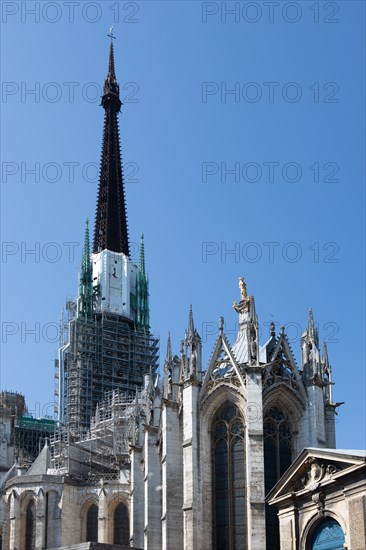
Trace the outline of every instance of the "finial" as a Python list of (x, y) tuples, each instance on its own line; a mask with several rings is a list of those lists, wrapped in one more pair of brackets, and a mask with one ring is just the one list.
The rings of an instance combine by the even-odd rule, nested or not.
[(275, 324), (273, 318), (271, 319), (270, 328), (270, 335), (271, 337), (275, 337)]
[(190, 306), (189, 316), (188, 329), (188, 334), (192, 333), (193, 335), (194, 331), (194, 325), (193, 316), (192, 303)]
[(85, 232), (84, 243), (84, 247), (82, 261), (82, 267), (86, 270), (90, 262), (90, 249), (89, 228), (89, 220), (90, 219), (86, 218)]
[(312, 307), (310, 307), (309, 310), (308, 321), (308, 325), (309, 329), (314, 327), (313, 312)]
[(219, 321), (219, 330), (220, 334), (223, 334), (224, 328), (224, 317), (222, 316), (220, 316)]
[(315, 341), (316, 339), (316, 335), (314, 329), (314, 323), (313, 312), (312, 307), (309, 308), (308, 321), (308, 335), (311, 341)]
[(117, 38), (114, 35), (113, 30), (113, 26), (111, 26), (109, 32), (111, 33), (107, 36), (111, 38), (111, 44), (113, 44), (113, 40)]
[(145, 276), (145, 259), (144, 240), (144, 233), (141, 233), (140, 244), (140, 249), (139, 268), (140, 272)]
[(286, 327), (282, 326), (280, 328), (280, 334), (283, 335), (285, 334), (285, 328)]
[(109, 59), (108, 72), (107, 77), (104, 84), (104, 90), (102, 98), (102, 104), (105, 108), (109, 102), (104, 96), (112, 93), (116, 100), (117, 112), (119, 112), (122, 104), (119, 98), (119, 87), (117, 81), (115, 70), (114, 52), (113, 39), (117, 38), (113, 35), (113, 27), (111, 27), (111, 32), (108, 36), (111, 38), (109, 54)]
[(171, 360), (172, 356), (171, 338), (170, 331), (168, 333), (167, 348), (166, 359), (168, 363)]
[(327, 345), (325, 341), (324, 340), (323, 347), (322, 357), (325, 364), (329, 364), (328, 353), (327, 349)]
[(92, 317), (93, 307), (93, 295), (92, 272), (92, 264), (90, 255), (89, 226), (88, 219), (86, 219), (86, 223), (85, 232), (83, 252), (82, 251), (81, 267), (79, 275), (79, 287), (78, 314), (88, 317)]

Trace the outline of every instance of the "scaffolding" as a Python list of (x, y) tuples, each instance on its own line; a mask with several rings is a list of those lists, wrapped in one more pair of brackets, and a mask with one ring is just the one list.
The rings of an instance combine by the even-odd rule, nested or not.
[(14, 428), (14, 433), (15, 455), (18, 462), (23, 463), (30, 463), (34, 461), (42, 449), (47, 439), (49, 441), (56, 428), (56, 423), (53, 419), (47, 418), (43, 418), (37, 419), (30, 415), (24, 415), (19, 418)]
[(74, 439), (81, 439), (85, 437), (98, 404), (104, 400), (109, 392), (117, 390), (127, 396), (134, 396), (137, 389), (142, 388), (144, 375), (151, 370), (154, 374), (158, 367), (159, 340), (149, 332), (136, 329), (134, 323), (122, 316), (109, 313), (94, 313), (92, 320), (76, 316), (76, 307), (68, 306), (69, 315), (61, 332), (63, 340), (60, 344), (59, 358), (55, 363), (56, 396), (59, 404), (58, 417), (68, 429)]
[[(76, 440), (69, 427), (63, 427), (60, 431), (56, 431), (51, 438), (51, 448), (53, 468), (59, 474), (67, 474), (82, 483), (94, 483), (99, 480), (114, 480), (119, 478), (121, 470), (128, 471), (130, 467), (129, 445), (133, 438), (136, 417), (135, 410), (135, 399), (128, 393), (114, 390), (106, 395), (106, 399), (98, 405), (94, 416), (91, 421), (90, 430)], [(141, 395), (139, 391), (137, 396)]]

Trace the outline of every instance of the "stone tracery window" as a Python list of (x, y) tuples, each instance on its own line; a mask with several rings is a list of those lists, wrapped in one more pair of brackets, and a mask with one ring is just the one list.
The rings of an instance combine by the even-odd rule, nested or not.
[(124, 503), (120, 502), (116, 507), (114, 511), (113, 518), (113, 543), (128, 546), (129, 544), (129, 516), (127, 507)]
[(26, 514), (25, 521), (26, 519), (25, 528), (25, 550), (34, 550), (35, 548), (36, 521), (36, 509), (34, 500), (32, 498), (27, 505), (26, 510)]
[[(269, 492), (291, 464), (291, 432), (288, 420), (281, 408), (277, 406), (273, 406), (267, 412), (265, 416), (263, 425), (264, 435), (264, 453), (265, 475), (265, 494)], [(279, 528), (277, 512), (274, 506), (270, 506), (266, 503), (266, 538), (268, 550), (279, 550), (280, 546), (279, 537)]]
[(227, 403), (217, 412), (212, 427), (213, 505), (213, 546), (215, 550), (237, 550), (246, 548), (246, 484), (244, 438), (244, 425), (243, 420), (237, 408), (233, 404)]

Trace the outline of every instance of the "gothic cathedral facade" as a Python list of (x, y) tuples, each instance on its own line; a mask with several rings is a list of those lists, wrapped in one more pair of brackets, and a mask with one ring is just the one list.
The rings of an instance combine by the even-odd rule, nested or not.
[(70, 305), (65, 336), (56, 365), (59, 371), (58, 404), (58, 428), (29, 468), (17, 463), (2, 478), (2, 547), (11, 550), (38, 550), (49, 548), (129, 548), (151, 550), (280, 550), (280, 534), (276, 507), (266, 504), (266, 496), (305, 447), (334, 448), (336, 404), (332, 398), (332, 380), (326, 345), (320, 350), (319, 335), (310, 309), (307, 328), (301, 338), (301, 368), (297, 365), (284, 329), (277, 333), (272, 321), (267, 342), (260, 344), (254, 297), (248, 291), (243, 277), (239, 279), (238, 302), (234, 302), (239, 327), (235, 342), (231, 344), (225, 334), (223, 317), (219, 323), (219, 333), (207, 369), (202, 365), (202, 343), (190, 309), (187, 328), (178, 353), (174, 354), (169, 339), (162, 372), (158, 372), (158, 343), (150, 331), (148, 281), (145, 270), (144, 244), (142, 239), (139, 266), (130, 261), (127, 223), (117, 115), (121, 109), (112, 42), (110, 48), (109, 67), (102, 100), (105, 116), (100, 179), (92, 250), (89, 249), (89, 231), (87, 226), (79, 284), (79, 298)]

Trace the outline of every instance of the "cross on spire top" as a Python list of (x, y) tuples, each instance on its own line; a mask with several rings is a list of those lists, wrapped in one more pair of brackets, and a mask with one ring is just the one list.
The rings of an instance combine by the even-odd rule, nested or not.
[(113, 26), (111, 26), (110, 29), (110, 34), (108, 34), (108, 37), (112, 38), (111, 39), (111, 44), (113, 43), (113, 39), (116, 39), (116, 37), (113, 32)]

